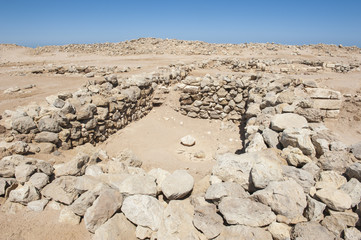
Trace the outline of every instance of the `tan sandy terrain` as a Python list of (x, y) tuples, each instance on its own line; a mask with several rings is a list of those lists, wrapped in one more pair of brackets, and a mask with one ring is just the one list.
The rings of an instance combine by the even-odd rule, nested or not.
[[(33, 73), (51, 66), (61, 66), (65, 68), (73, 66), (93, 66), (99, 68), (115, 67), (129, 69), (125, 72), (117, 72), (118, 78), (155, 71), (160, 67), (164, 67), (181, 62), (188, 64), (196, 64), (213, 59), (237, 59), (244, 62), (253, 59), (271, 60), (275, 59), (322, 62), (348, 64), (361, 63), (361, 49), (322, 45), (312, 46), (286, 46), (267, 44), (251, 44), (240, 47), (236, 45), (191, 44), (184, 41), (173, 43), (151, 41), (148, 45), (146, 39), (117, 45), (100, 45), (96, 48), (73, 46), (64, 47), (50, 46), (34, 49), (12, 45), (0, 45), (0, 115), (6, 110), (13, 110), (30, 102), (43, 103), (46, 96), (62, 92), (74, 92), (89, 80), (82, 74), (70, 73), (58, 74), (46, 72), (42, 73)], [(171, 172), (177, 169), (187, 169), (198, 181), (212, 170), (215, 154), (227, 151), (235, 152), (242, 148), (239, 125), (229, 122), (223, 122), (219, 120), (209, 120), (189, 118), (174, 110), (179, 107), (178, 93), (172, 90), (162, 106), (154, 108), (148, 115), (120, 130), (105, 141), (94, 146), (89, 144), (69, 150), (59, 150), (60, 156), (39, 154), (36, 158), (58, 162), (66, 162), (80, 151), (95, 151), (103, 148), (112, 158), (124, 149), (129, 149), (143, 161), (143, 168), (147, 170), (160, 167)], [(320, 87), (330, 88), (352, 96), (352, 100), (343, 102), (343, 106), (338, 119), (326, 121), (326, 126), (336, 133), (343, 142), (351, 144), (361, 141), (361, 113), (360, 109), (361, 83), (361, 73), (360, 68), (344, 73), (327, 70), (314, 72), (296, 71), (283, 75), (289, 78), (316, 81)], [(78, 226), (69, 226), (57, 223), (58, 212), (47, 207), (43, 213), (36, 213), (21, 209), (10, 215), (0, 214), (0, 239), (48, 239), (49, 233), (53, 234), (51, 239), (89, 239), (90, 235), (86, 230), (83, 223)], [(208, 68), (196, 68), (189, 74), (195, 76), (214, 75), (218, 73), (241, 74), (265, 74), (251, 69), (246, 72), (235, 72), (224, 65)], [(270, 70), (278, 73), (281, 68), (304, 69), (306, 65), (286, 63), (269, 67)], [(196, 138), (196, 145), (191, 148), (180, 145), (180, 138), (189, 134)], [(19, 87), (21, 90), (11, 93), (4, 93), (5, 89)], [(194, 153), (204, 153), (205, 158), (195, 158)], [(102, 75), (96, 74), (92, 80), (103, 79)], [(35, 86), (28, 88), (29, 84)]]

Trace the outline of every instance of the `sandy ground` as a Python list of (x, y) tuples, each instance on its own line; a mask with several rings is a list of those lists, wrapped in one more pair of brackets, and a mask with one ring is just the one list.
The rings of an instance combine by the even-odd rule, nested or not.
[[(48, 160), (52, 159), (56, 162), (65, 162), (69, 160), (79, 151), (95, 151), (99, 149), (106, 150), (109, 156), (113, 157), (126, 148), (132, 150), (143, 162), (143, 169), (148, 170), (159, 167), (171, 171), (178, 169), (188, 169), (197, 180), (209, 174), (215, 162), (214, 157), (217, 153), (228, 151), (235, 152), (242, 148), (238, 125), (214, 120), (193, 119), (184, 116), (174, 110), (178, 103), (177, 95), (172, 93), (168, 95), (166, 103), (159, 107), (154, 108), (147, 116), (140, 120), (132, 123), (112, 136), (106, 141), (95, 146), (87, 146), (61, 152), (61, 156), (47, 155), (40, 155), (34, 156), (40, 159)], [(53, 52), (36, 55), (30, 48), (0, 45), (0, 114), (7, 109), (12, 110), (32, 102), (42, 103), (45, 97), (63, 91), (74, 91), (89, 80), (82, 75), (53, 75), (45, 74), (41, 75), (31, 74), (31, 70), (41, 68), (50, 64), (66, 66), (72, 65), (105, 67), (111, 66), (131, 67), (131, 72), (118, 74), (120, 77), (145, 72), (155, 71), (159, 67), (180, 62), (189, 63), (215, 58), (230, 57), (225, 55), (213, 56), (199, 55), (195, 56), (179, 55), (148, 55), (110, 56), (93, 54)], [(85, 229), (83, 222), (78, 226), (68, 226), (57, 222), (59, 211), (48, 209), (42, 213), (36, 213), (21, 209), (14, 214), (0, 213), (0, 239), (90, 239), (90, 235)], [(279, 51), (257, 50), (248, 48), (242, 51), (239, 56), (231, 57), (247, 60), (252, 58), (269, 59), (299, 59), (320, 60), (328, 62), (346, 62), (361, 61), (361, 54), (348, 55), (344, 50), (330, 54), (326, 54), (315, 49), (303, 49), (298, 51), (298, 56), (293, 55), (291, 50), (284, 49)], [(361, 114), (358, 103), (351, 103), (345, 102), (338, 120), (327, 121), (326, 125), (340, 137), (346, 144), (351, 144), (361, 141)], [(340, 91), (344, 94), (349, 93), (354, 95), (361, 93), (361, 72), (343, 73), (323, 72), (308, 75), (289, 75), (289, 77), (316, 80), (320, 86), (334, 89)], [(221, 67), (217, 69), (201, 69), (191, 73), (196, 76), (203, 76), (208, 73), (215, 74), (219, 72), (232, 72), (228, 69)], [(180, 145), (180, 138), (189, 134), (196, 138), (196, 145), (190, 148)], [(17, 86), (22, 88), (34, 83), (36, 87), (12, 94), (3, 94), (4, 89)], [(204, 152), (204, 158), (195, 158), (193, 154)]]

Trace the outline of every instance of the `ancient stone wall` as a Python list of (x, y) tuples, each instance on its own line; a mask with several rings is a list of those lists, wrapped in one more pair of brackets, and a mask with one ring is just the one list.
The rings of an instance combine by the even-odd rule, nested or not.
[(153, 108), (153, 104), (156, 105), (160, 103), (161, 85), (165, 86), (170, 84), (174, 81), (179, 81), (185, 78), (190, 70), (190, 68), (185, 66), (170, 66), (172, 67), (159, 69), (160, 71), (145, 75), (136, 75), (129, 78), (119, 79), (114, 75), (107, 76), (103, 79), (91, 79), (80, 89), (73, 93), (61, 93), (46, 98), (47, 104), (43, 105), (33, 104), (20, 108), (15, 111), (5, 111), (4, 125), (8, 128), (7, 141), (10, 142), (7, 147), (10, 152), (22, 154), (29, 153), (34, 153), (39, 151), (50, 152), (59, 147), (63, 149), (67, 149), (87, 143), (94, 143), (106, 140), (111, 135), (131, 122), (139, 119), (146, 115)]

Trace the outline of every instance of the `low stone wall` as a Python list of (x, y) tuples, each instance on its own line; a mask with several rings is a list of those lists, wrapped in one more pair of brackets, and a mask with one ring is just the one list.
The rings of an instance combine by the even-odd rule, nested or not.
[(94, 143), (106, 140), (111, 135), (131, 122), (139, 119), (146, 115), (152, 108), (153, 104), (160, 104), (159, 90), (159, 86), (168, 85), (175, 81), (179, 81), (185, 78), (190, 70), (187, 66), (179, 65), (161, 69), (157, 72), (145, 75), (137, 75), (129, 78), (119, 79), (114, 75), (106, 76), (104, 79), (90, 80), (80, 89), (73, 93), (61, 93), (60, 94), (46, 97), (47, 105), (32, 104), (25, 107), (19, 108), (15, 111), (5, 111), (3, 123), (8, 130), (6, 141), (10, 143), (5, 147), (10, 153), (26, 154), (41, 151), (50, 152), (59, 147), (63, 149), (67, 149), (87, 143)]

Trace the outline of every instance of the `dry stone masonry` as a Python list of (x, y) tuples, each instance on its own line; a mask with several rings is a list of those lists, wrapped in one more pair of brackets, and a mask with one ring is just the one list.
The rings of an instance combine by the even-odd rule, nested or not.
[[(134, 239), (272, 239), (276, 240), (297, 239), (323, 240), (336, 239), (361, 239), (360, 225), (361, 207), (361, 181), (360, 145), (347, 146), (334, 137), (322, 122), (328, 118), (337, 118), (342, 105), (343, 98), (339, 92), (328, 89), (318, 88), (316, 83), (278, 75), (260, 74), (206, 75), (202, 77), (191, 76), (191, 70), (196, 67), (181, 64), (159, 69), (156, 73), (120, 79), (113, 75), (107, 75), (104, 79), (89, 80), (83, 88), (73, 93), (60, 93), (46, 98), (47, 106), (30, 105), (14, 111), (6, 111), (2, 120), (7, 130), (6, 141), (1, 142), (0, 179), (0, 195), (8, 199), (2, 208), (10, 208), (15, 204), (22, 204), (32, 211), (42, 211), (47, 207), (58, 207), (60, 211), (59, 222), (75, 225), (82, 221), (95, 240), (123, 238), (123, 234)], [(144, 117), (154, 106), (162, 104), (170, 86), (179, 92), (179, 112), (192, 118), (213, 119), (238, 122), (243, 133), (242, 154), (226, 153), (218, 155), (204, 191), (192, 193), (196, 180), (185, 170), (168, 171), (158, 168), (147, 172), (141, 168), (142, 162), (128, 150), (110, 158), (103, 150), (90, 155), (79, 154), (67, 163), (54, 165), (49, 162), (33, 158), (28, 153), (53, 151), (58, 148), (67, 149), (87, 143), (96, 143), (102, 141), (131, 122)], [(191, 148), (197, 141), (191, 136), (187, 136), (179, 142)], [(266, 68), (269, 64), (250, 61), (245, 67)], [(324, 67), (323, 63), (302, 62), (313, 67)], [(336, 68), (340, 67), (326, 64), (326, 68)], [(234, 67), (234, 62), (226, 62)]]

